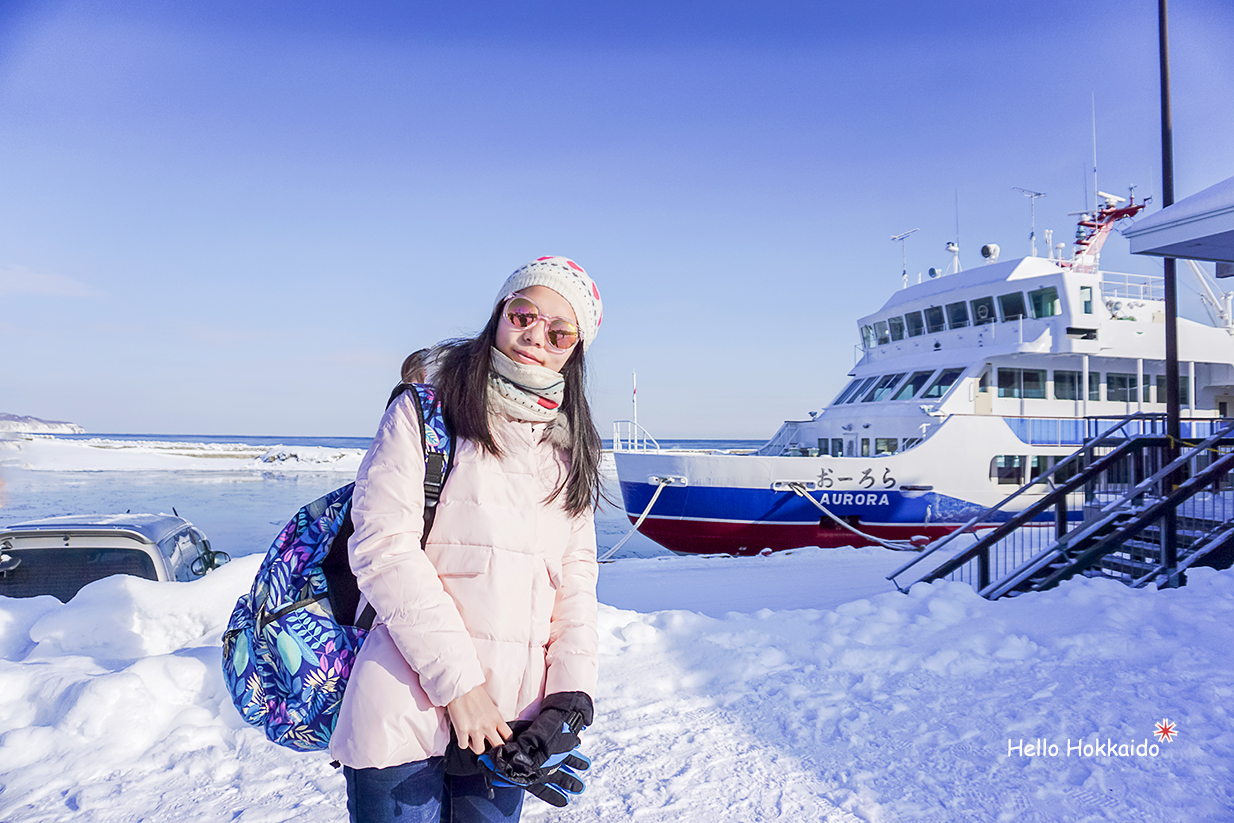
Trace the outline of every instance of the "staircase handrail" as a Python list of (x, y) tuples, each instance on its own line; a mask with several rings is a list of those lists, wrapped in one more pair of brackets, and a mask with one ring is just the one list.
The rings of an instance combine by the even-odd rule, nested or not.
[[(1166, 511), (1179, 505), (1192, 497), (1207, 485), (1214, 476), (1227, 472), (1234, 463), (1234, 452), (1230, 452), (1187, 479), (1168, 495), (1140, 510), (1134, 521), (1116, 529), (1082, 551), (1066, 569), (1060, 569), (1041, 581), (1040, 588), (1048, 588), (1090, 566), (1110, 551), (1109, 544), (1120, 545), (1135, 537), (1153, 523)], [(1202, 444), (1188, 450), (1188, 459), (1206, 448)], [(1080, 538), (1066, 541), (1068, 546), (1078, 543)], [(1112, 519), (1120, 512), (1112, 510), (1107, 520)], [(1132, 499), (1132, 494), (1128, 493), (1121, 500)], [(997, 596), (1010, 590), (1004, 588)], [(1180, 458), (1180, 465), (1187, 461)], [(1163, 563), (1157, 573), (1164, 569)], [(995, 587), (990, 586), (992, 594)], [(1163, 470), (1162, 474), (1169, 474)]]
[[(1137, 412), (1123, 418), (1098, 435), (1088, 440), (1075, 452), (998, 503), (976, 515), (963, 525), (931, 544), (921, 553), (885, 577), (900, 588), (895, 578), (914, 566), (978, 524), (1036, 485), (1048, 483), (1053, 487), (1053, 477), (1061, 470), (1082, 459), (1085, 454), (1093, 448), (1101, 445), (1117, 431), (1137, 419), (1146, 419), (1158, 416), (1151, 413)], [(969, 554), (986, 539), (984, 538), (963, 554)], [(1052, 493), (1046, 496), (1052, 500), (1058, 496)], [(1042, 506), (1035, 514), (1045, 510), (1049, 506)], [(976, 555), (974, 551), (964, 562)], [(1067, 493), (1074, 490), (1072, 486)], [(1069, 481), (1063, 485), (1070, 485)]]
[[(1065, 535), (998, 581), (994, 581), (979, 591), (980, 596), (995, 599), (1012, 590), (1053, 559), (1064, 554), (1068, 548), (1086, 539), (1106, 526), (1127, 510), (1118, 508), (1128, 501), (1141, 496), (1159, 482), (1185, 466), (1192, 458), (1234, 433), (1234, 423), (1191, 447), (1172, 461), (1119, 497), (1101, 507), (1100, 516), (1076, 530)], [(1116, 531), (1115, 536), (1127, 539), (1147, 527), (1155, 514), (1177, 505), (1197, 493), (1208, 481), (1208, 476), (1225, 468), (1228, 463), (1234, 461), (1234, 452), (1189, 478), (1169, 495), (1144, 508), (1141, 512), (1143, 523)], [(1149, 438), (1134, 438), (1139, 441)], [(1076, 560), (1087, 559), (1086, 555)], [(937, 578), (934, 573), (928, 576)]]

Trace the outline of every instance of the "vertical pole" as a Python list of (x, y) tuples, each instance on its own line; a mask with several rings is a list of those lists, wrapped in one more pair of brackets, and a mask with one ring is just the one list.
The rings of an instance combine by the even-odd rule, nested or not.
[[(1165, 331), (1165, 364), (1167, 391), (1167, 433), (1169, 440), (1166, 452), (1166, 461), (1177, 459), (1181, 434), (1177, 321), (1176, 260), (1167, 256), (1164, 260)], [(1163, 208), (1174, 204), (1173, 157), (1169, 67), (1167, 0), (1158, 0), (1161, 103), (1162, 167), (1162, 186)], [(1162, 521), (1162, 560), (1168, 587), (1177, 587), (1179, 583), (1177, 573), (1177, 527), (1176, 510), (1169, 508)], [(1167, 478), (1167, 493), (1172, 492), (1177, 483), (1177, 475)]]
[(635, 440), (639, 439), (639, 430), (637, 422), (637, 386), (636, 371), (632, 369), (632, 383), (633, 387), (632, 396), (632, 416), (633, 430), (632, 434)]

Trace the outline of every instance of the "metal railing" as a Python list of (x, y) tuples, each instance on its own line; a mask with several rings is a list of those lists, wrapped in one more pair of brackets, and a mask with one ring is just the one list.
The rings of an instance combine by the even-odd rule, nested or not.
[(1234, 550), (1234, 492), (1231, 488), (1231, 472), (1234, 468), (1234, 422), (1226, 420), (1189, 421), (1198, 438), (1172, 444), (1164, 432), (1164, 415), (1134, 414), (1113, 423), (1093, 419), (1089, 424), (1098, 431), (1077, 451), (990, 509), (979, 515), (888, 576), (902, 590), (908, 590), (896, 579), (946, 548), (958, 549), (965, 535), (978, 539), (912, 582), (946, 579), (967, 581), (990, 599), (1025, 590), (1047, 588), (1077, 573), (1115, 578), (1137, 587), (1163, 577), (1176, 580), (1181, 570), (1215, 552)]
[(1160, 275), (1123, 273), (1102, 271), (1101, 289), (1103, 297), (1156, 301), (1164, 301), (1164, 277)]
[(643, 427), (631, 420), (616, 420), (614, 424), (612, 446), (614, 452), (623, 451), (660, 451), (661, 448), (658, 443)]

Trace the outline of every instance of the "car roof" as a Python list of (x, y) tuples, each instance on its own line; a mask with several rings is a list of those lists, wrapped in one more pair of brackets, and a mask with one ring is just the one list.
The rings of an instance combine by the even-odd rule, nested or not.
[(72, 515), (39, 519), (10, 525), (0, 529), (0, 533), (27, 533), (39, 531), (51, 531), (58, 532), (71, 531), (94, 532), (121, 531), (133, 532), (156, 544), (170, 535), (192, 524), (180, 517), (166, 514), (125, 513), (121, 514), (100, 514)]

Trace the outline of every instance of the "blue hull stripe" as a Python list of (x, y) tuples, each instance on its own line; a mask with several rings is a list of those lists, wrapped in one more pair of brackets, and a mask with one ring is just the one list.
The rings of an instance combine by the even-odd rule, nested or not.
[[(655, 518), (794, 524), (818, 523), (821, 514), (816, 507), (792, 493), (763, 489), (694, 486), (678, 487), (664, 487), (649, 516)], [(961, 524), (985, 510), (984, 506), (934, 492), (916, 492), (908, 494), (895, 490), (871, 490), (865, 491), (815, 491), (810, 495), (838, 517), (859, 517), (862, 522), (895, 525), (924, 524)], [(621, 482), (621, 489), (626, 511), (630, 517), (636, 517), (643, 512), (656, 488), (647, 483)], [(1008, 519), (1011, 513), (1001, 512), (991, 523)], [(1039, 520), (1053, 522), (1052, 512)]]

